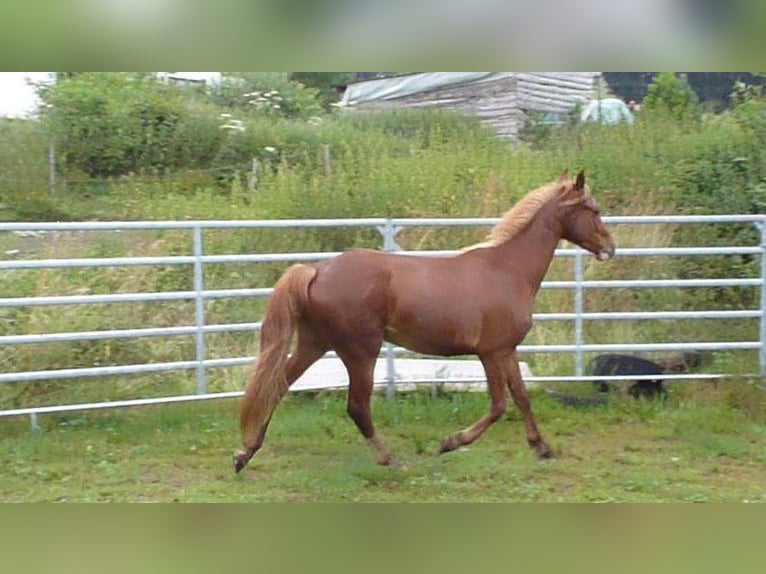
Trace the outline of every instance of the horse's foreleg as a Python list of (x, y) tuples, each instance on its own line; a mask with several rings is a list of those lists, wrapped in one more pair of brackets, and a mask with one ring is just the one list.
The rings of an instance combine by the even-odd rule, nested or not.
[(473, 425), (443, 439), (440, 446), (439, 453), (444, 453), (472, 443), (477, 439), (493, 424), (502, 416), (506, 409), (506, 398), (507, 394), (505, 382), (508, 376), (507, 361), (499, 357), (481, 357), (487, 377), (487, 384), (491, 402), (489, 412)]
[(508, 388), (512, 397), (514, 402), (521, 412), (525, 421), (527, 436), (527, 442), (539, 458), (551, 458), (553, 454), (550, 448), (542, 438), (538, 430), (536, 421), (531, 409), (526, 388), (519, 367), (517, 354), (514, 350), (509, 362), (509, 367)]

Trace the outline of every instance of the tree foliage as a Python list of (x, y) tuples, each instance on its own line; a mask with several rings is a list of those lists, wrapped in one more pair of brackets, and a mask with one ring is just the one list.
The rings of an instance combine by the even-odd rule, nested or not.
[(211, 91), (213, 102), (223, 107), (257, 115), (285, 118), (306, 118), (321, 114), (323, 110), (318, 98), (320, 93), (316, 88), (305, 85), (300, 82), (291, 80), (288, 72), (238, 72), (224, 74), (220, 85), (215, 87)]
[(647, 93), (643, 101), (643, 109), (651, 112), (668, 114), (674, 119), (681, 120), (699, 118), (699, 99), (684, 75), (677, 75), (672, 72), (660, 72), (647, 89)]
[(337, 102), (339, 98), (338, 89), (354, 80), (356, 75), (356, 72), (290, 72), (290, 79), (301, 83), (306, 86), (317, 90), (319, 100), (325, 109), (330, 109), (331, 106)]
[[(92, 178), (102, 178), (148, 171), (163, 171), (169, 168), (189, 165), (212, 156), (212, 151), (216, 146), (216, 118), (192, 117), (188, 104), (188, 95), (175, 86), (164, 83), (154, 76), (146, 73), (81, 73), (76, 75), (62, 76), (54, 86), (40, 87), (39, 94), (44, 104), (45, 118), (58, 153), (59, 161), (68, 170), (82, 173)], [(192, 118), (207, 127), (207, 138), (191, 137), (201, 126), (190, 126)]]

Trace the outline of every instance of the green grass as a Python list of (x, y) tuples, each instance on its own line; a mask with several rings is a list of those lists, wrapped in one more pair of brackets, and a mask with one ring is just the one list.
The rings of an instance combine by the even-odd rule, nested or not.
[[(32, 432), (26, 419), (0, 419), (0, 502), (52, 501), (243, 502), (272, 501), (315, 502), (491, 502), (531, 502), (766, 501), (764, 439), (766, 435), (766, 400), (763, 389), (734, 380), (717, 389), (688, 382), (674, 389), (665, 403), (651, 403), (618, 396), (607, 406), (566, 408), (540, 391), (533, 392), (532, 402), (540, 427), (557, 455), (552, 461), (537, 461), (526, 445), (522, 420), (515, 407), (472, 446), (439, 457), (435, 453), (441, 437), (475, 421), (488, 407), (485, 393), (443, 393), (434, 398), (427, 391), (398, 395), (393, 402), (374, 396), (373, 411), (378, 430), (408, 470), (393, 470), (376, 465), (366, 444), (345, 413), (345, 393), (288, 396), (276, 413), (265, 445), (242, 473), (234, 475), (230, 456), (239, 445), (235, 400), (41, 417), (42, 431)], [(747, 394), (747, 410), (733, 404)]]

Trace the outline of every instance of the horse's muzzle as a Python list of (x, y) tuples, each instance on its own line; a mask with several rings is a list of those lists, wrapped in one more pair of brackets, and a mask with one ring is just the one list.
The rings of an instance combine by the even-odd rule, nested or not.
[(614, 256), (616, 247), (612, 243), (609, 247), (598, 252), (596, 255), (597, 260), (601, 261), (605, 261), (610, 259)]

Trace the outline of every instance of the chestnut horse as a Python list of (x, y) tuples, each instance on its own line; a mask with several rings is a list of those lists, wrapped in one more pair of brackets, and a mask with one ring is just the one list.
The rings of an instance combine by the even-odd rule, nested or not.
[[(540, 435), (520, 372), (516, 349), (532, 326), (532, 307), (559, 240), (563, 238), (595, 254), (599, 261), (613, 257), (615, 244), (586, 185), (583, 171), (573, 181), (565, 171), (559, 180), (531, 192), (517, 203), (490, 232), (488, 240), (450, 257), (417, 257), (362, 249), (350, 251), (329, 260), (310, 265), (295, 264), (277, 281), (262, 324), (260, 355), (240, 405), (240, 422), (244, 448), (234, 456), (235, 471), (240, 471), (262, 445), (272, 413), (289, 388), (305, 370), (329, 350), (337, 352), (349, 375), (347, 412), (374, 451), (380, 465), (398, 465), (373, 427), (370, 410), (374, 367), (384, 340), (423, 354), (447, 356), (477, 354), (485, 370), (491, 403), (489, 412), (471, 426), (443, 439), (439, 453), (444, 453), (472, 443), (505, 412), (507, 391), (525, 418), (527, 442), (541, 459), (552, 456), (551, 450)], [(295, 351), (289, 355), (292, 337), (297, 330)]]

